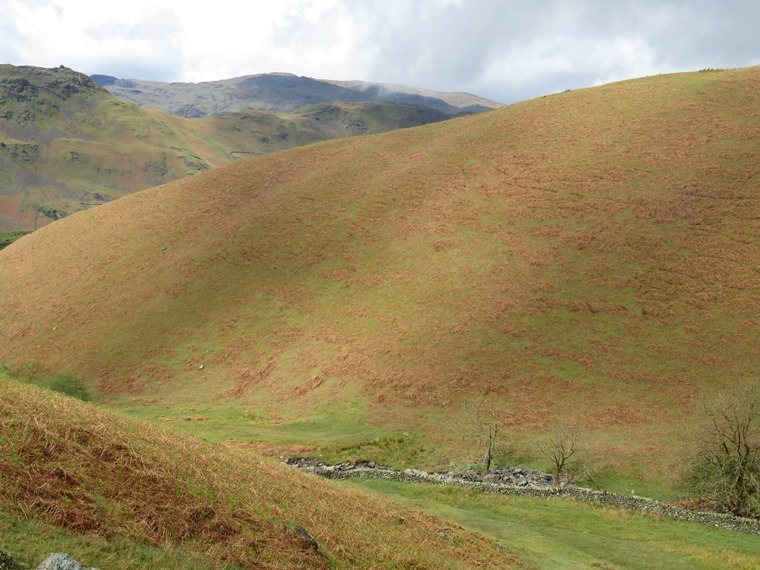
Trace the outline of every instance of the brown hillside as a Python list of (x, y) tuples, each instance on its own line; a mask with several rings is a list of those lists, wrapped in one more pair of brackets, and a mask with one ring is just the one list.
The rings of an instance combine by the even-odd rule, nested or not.
[(42, 362), (53, 370), (71, 369), (103, 394), (133, 394), (145, 399), (296, 403), (300, 410), (359, 391), (379, 417), (394, 405), (443, 407), (465, 392), (488, 390), (510, 403), (516, 429), (540, 429), (558, 415), (579, 417), (593, 430), (597, 447), (622, 454), (663, 450), (663, 433), (690, 416), (693, 399), (704, 390), (756, 374), (760, 364), (760, 211), (758, 175), (760, 171), (760, 67), (647, 78), (537, 99), (486, 114), (389, 134), (320, 144), (253, 159), (121, 199), (46, 227), (0, 252), (0, 363)]
[[(494, 542), (455, 525), (386, 500), (357, 491), (222, 446), (209, 444), (195, 438), (179, 437), (141, 422), (0, 378), (0, 508), (13, 510), (80, 533), (107, 537), (126, 536), (147, 543), (198, 551), (217, 561), (231, 562), (249, 568), (510, 568), (518, 561), (495, 546)], [(318, 542), (318, 553), (287, 528), (304, 526)]]

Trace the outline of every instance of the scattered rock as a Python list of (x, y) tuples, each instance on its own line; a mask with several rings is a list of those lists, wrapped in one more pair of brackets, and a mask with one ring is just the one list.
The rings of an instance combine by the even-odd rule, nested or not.
[(287, 530), (291, 533), (296, 535), (304, 541), (307, 546), (315, 551), (319, 550), (318, 549), (318, 543), (302, 526), (298, 525), (287, 525)]
[[(495, 468), (482, 475), (471, 469), (463, 471), (428, 473), (417, 469), (398, 470), (389, 466), (378, 464), (373, 461), (359, 460), (354, 462), (348, 461), (334, 465), (329, 465), (312, 458), (295, 457), (286, 459), (284, 463), (303, 470), (322, 473), (339, 472), (378, 472), (397, 473), (409, 479), (421, 479), (428, 480), (432, 477), (441, 482), (460, 481), (479, 483), (486, 483), (535, 488), (550, 488), (554, 486), (554, 476), (533, 469), (512, 467)], [(563, 481), (560, 486), (564, 487), (573, 485)]]
[(37, 570), (98, 570), (90, 567), (86, 567), (67, 554), (59, 553), (52, 554), (37, 567)]
[(29, 567), (9, 553), (0, 551), (0, 570), (28, 570)]

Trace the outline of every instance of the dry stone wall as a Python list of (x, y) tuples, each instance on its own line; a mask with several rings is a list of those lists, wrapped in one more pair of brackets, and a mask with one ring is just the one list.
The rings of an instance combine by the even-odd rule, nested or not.
[(760, 534), (760, 520), (743, 518), (727, 514), (709, 512), (693, 511), (644, 497), (589, 489), (572, 485), (557, 487), (552, 484), (551, 476), (544, 475), (542, 483), (530, 482), (524, 485), (466, 479), (453, 474), (432, 473), (411, 469), (399, 470), (369, 462), (351, 463), (330, 466), (308, 459), (290, 459), (285, 462), (302, 470), (330, 479), (366, 478), (379, 479), (409, 483), (455, 486), (487, 493), (507, 495), (535, 497), (564, 497), (592, 503), (607, 504), (622, 508), (636, 510), (657, 515), (753, 534)]

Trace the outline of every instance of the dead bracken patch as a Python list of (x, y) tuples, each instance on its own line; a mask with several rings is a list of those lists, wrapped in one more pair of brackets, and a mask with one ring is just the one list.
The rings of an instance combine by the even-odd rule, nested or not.
[[(0, 505), (78, 532), (111, 536), (124, 534), (147, 543), (185, 545), (221, 562), (231, 562), (247, 568), (313, 568), (371, 566), (434, 568), (485, 567), (506, 568), (515, 566), (517, 559), (500, 551), (488, 540), (457, 527), (451, 529), (457, 544), (441, 544), (435, 530), (442, 524), (440, 520), (375, 497), (343, 488), (293, 471), (285, 466), (227, 446), (217, 446), (192, 438), (182, 437), (140, 422), (0, 377)], [(286, 529), (294, 520), (319, 542), (318, 553)], [(399, 514), (408, 522), (401, 528), (397, 521)]]

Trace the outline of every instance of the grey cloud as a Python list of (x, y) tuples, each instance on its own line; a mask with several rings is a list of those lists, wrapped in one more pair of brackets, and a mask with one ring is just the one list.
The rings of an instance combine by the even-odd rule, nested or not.
[[(375, 66), (368, 72), (375, 80), (400, 82), (447, 90), (459, 88), (479, 89), (478, 94), (506, 102), (539, 95), (560, 89), (587, 86), (613, 78), (636, 75), (644, 65), (654, 72), (680, 71), (708, 67), (738, 67), (760, 63), (760, 41), (756, 29), (760, 16), (760, 4), (754, 0), (730, 0), (718, 3), (710, 0), (549, 0), (528, 3), (523, 1), (463, 0), (459, 2), (354, 1), (347, 4), (370, 23), (365, 39), (376, 51)], [(648, 61), (617, 59), (611, 48), (621, 42), (629, 42), (643, 50)], [(523, 77), (488, 77), (486, 71), (501, 63), (506, 69), (519, 68), (527, 71)], [(567, 61), (567, 69), (557, 69), (551, 59)], [(394, 18), (394, 13), (403, 13), (403, 18)]]
[[(532, 0), (341, 0), (341, 10), (326, 14), (324, 21), (316, 23), (298, 13), (276, 26), (272, 44), (294, 58), (315, 46), (330, 45), (332, 24), (343, 23), (343, 9), (349, 14), (361, 39), (354, 49), (354, 77), (333, 77), (399, 83), (447, 91), (468, 91), (506, 103), (546, 94), (641, 75), (715, 67), (737, 67), (760, 64), (760, 35), (755, 31), (760, 18), (760, 0)], [(180, 73), (194, 65), (214, 70), (214, 61), (184, 61), (181, 22), (173, 11), (154, 8), (145, 12), (139, 20), (129, 22), (113, 17), (86, 31), (103, 48), (79, 61), (59, 62), (85, 72), (164, 81), (184, 80)], [(2, 0), (0, 4), (0, 60), (37, 65), (43, 62), (20, 62), (20, 57), (29, 51), (28, 39), (21, 37), (11, 20), (4, 21)], [(245, 43), (247, 38), (230, 37), (230, 58), (236, 57), (235, 42)], [(250, 68), (245, 73), (295, 70)], [(319, 69), (297, 72), (324, 77)], [(28, 0), (37, 4), (53, 6), (49, 0)], [(237, 62), (236, 70), (250, 64)]]

